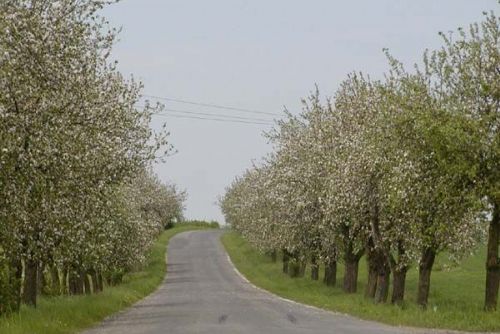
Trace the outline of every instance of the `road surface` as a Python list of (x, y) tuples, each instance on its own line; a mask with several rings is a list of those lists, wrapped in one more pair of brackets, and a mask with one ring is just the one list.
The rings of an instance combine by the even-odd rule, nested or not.
[(325, 311), (286, 301), (271, 294), (256, 288), (239, 276), (230, 262), (220, 240), (221, 230), (207, 230), (182, 233), (172, 238), (168, 246), (167, 277), (157, 291), (128, 309), (109, 318), (97, 327), (84, 333), (89, 334), (155, 333), (179, 334), (198, 333), (218, 334), (227, 333), (271, 333), (284, 334), (327, 333), (332, 334), (409, 333), (413, 330), (387, 326)]

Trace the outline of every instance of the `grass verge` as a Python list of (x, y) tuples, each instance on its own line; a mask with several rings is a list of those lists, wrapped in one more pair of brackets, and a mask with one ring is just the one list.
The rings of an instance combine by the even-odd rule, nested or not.
[[(414, 268), (408, 273), (405, 305), (398, 307), (391, 305), (377, 305), (363, 297), (367, 274), (365, 260), (360, 261), (358, 284), (358, 293), (350, 295), (344, 293), (340, 287), (326, 287), (321, 281), (312, 281), (307, 274), (304, 278), (290, 278), (282, 273), (280, 261), (273, 263), (269, 257), (260, 253), (235, 232), (228, 232), (222, 236), (222, 241), (234, 265), (253, 284), (285, 298), (333, 311), (350, 314), (360, 318), (378, 321), (392, 325), (431, 328), (441, 328), (472, 331), (500, 331), (500, 311), (488, 313), (482, 311), (485, 273), (484, 266), (485, 250), (480, 250), (475, 255), (466, 259), (458, 266), (451, 267), (449, 262), (442, 258), (438, 258), (432, 276), (428, 310), (421, 310), (415, 303), (418, 273)], [(337, 286), (342, 284), (343, 268), (339, 265)]]
[(204, 229), (209, 227), (199, 224), (181, 224), (162, 233), (152, 248), (144, 268), (140, 271), (128, 274), (124, 278), (123, 283), (114, 287), (106, 287), (102, 293), (88, 296), (82, 296), (40, 297), (37, 308), (22, 307), (19, 313), (4, 317), (0, 317), (0, 333), (19, 334), (23, 333), (38, 334), (51, 334), (74, 333), (98, 323), (108, 316), (129, 306), (153, 292), (163, 280), (166, 271), (165, 258), (166, 247), (171, 237), (184, 231)]

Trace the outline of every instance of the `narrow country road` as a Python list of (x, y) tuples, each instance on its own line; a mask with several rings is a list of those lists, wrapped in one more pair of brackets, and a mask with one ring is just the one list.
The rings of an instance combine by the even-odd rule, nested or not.
[(169, 334), (202, 333), (216, 334), (223, 333), (281, 333), (285, 334), (322, 333), (348, 334), (361, 333), (411, 333), (409, 329), (396, 328), (312, 308), (283, 300), (254, 287), (238, 275), (233, 268), (219, 239), (222, 232), (217, 230), (185, 232), (174, 237), (168, 247), (168, 255), (167, 278), (156, 292), (123, 312), (111, 317), (95, 328), (84, 333), (90, 334), (105, 333), (165, 333)]

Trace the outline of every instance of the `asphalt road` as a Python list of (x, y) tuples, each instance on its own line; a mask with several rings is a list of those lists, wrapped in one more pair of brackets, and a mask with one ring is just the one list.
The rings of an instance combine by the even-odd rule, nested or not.
[(284, 300), (254, 287), (237, 274), (219, 240), (222, 232), (217, 230), (184, 232), (171, 239), (168, 249), (167, 277), (158, 290), (130, 308), (109, 318), (97, 327), (84, 333), (90, 334), (103, 333), (166, 333), (170, 334), (205, 333), (217, 334), (224, 333), (265, 333), (291, 334), (300, 333), (359, 334), (379, 333), (383, 334), (396, 333), (410, 333), (414, 330), (386, 326), (378, 323), (366, 321), (313, 308)]

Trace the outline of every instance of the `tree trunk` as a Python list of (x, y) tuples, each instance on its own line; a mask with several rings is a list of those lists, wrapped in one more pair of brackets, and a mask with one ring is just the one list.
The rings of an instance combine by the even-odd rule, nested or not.
[(317, 281), (319, 278), (319, 266), (317, 262), (317, 258), (314, 256), (312, 256), (311, 259), (311, 279)]
[(368, 273), (367, 284), (365, 288), (365, 297), (367, 298), (374, 299), (377, 288), (377, 272), (376, 268), (374, 268), (368, 267)]
[(85, 272), (81, 270), (80, 269), (77, 273), (77, 284), (78, 294), (82, 294), (84, 293), (85, 279)]
[(98, 291), (101, 292), (102, 292), (104, 287), (102, 274), (103, 273), (99, 272), (97, 274), (97, 281)]
[(10, 265), (12, 272), (10, 275), (10, 284), (11, 288), (15, 291), (16, 297), (15, 295), (15, 300), (12, 306), (12, 311), (18, 311), (20, 307), (21, 299), (21, 286), (23, 270), (22, 263), (20, 259), (16, 259), (11, 261), (11, 265)]
[(357, 290), (357, 285), (358, 271), (359, 261), (362, 256), (364, 252), (364, 249), (359, 251), (355, 254), (353, 242), (348, 238), (349, 236), (348, 230), (346, 227), (343, 233), (346, 239), (344, 241), (344, 265), (345, 269), (344, 273), (343, 290), (347, 293), (355, 293)]
[(37, 292), (39, 295), (46, 294), (47, 292), (47, 280), (46, 280), (44, 271), (45, 267), (44, 263), (40, 263), (38, 266), (37, 271)]
[[(372, 232), (372, 236), (369, 240), (368, 247), (369, 253), (369, 283), (364, 295), (371, 296), (372, 294), (375, 288), (374, 299), (374, 303), (386, 303), (388, 298), (389, 292), (391, 268), (394, 263), (390, 253), (386, 248), (385, 244), (382, 240), (379, 223), (380, 223), (379, 210), (378, 196), (374, 196), (371, 206), (371, 220), (370, 218)], [(373, 188), (378, 195), (378, 180), (373, 178)], [(376, 283), (373, 282), (375, 274), (376, 272)]]
[(357, 289), (358, 267), (359, 261), (358, 259), (352, 259), (345, 261), (345, 270), (343, 286), (343, 290), (348, 293), (354, 293), (358, 290)]
[(61, 285), (61, 294), (70, 294), (69, 287), (69, 281), (68, 283), (69, 278), (68, 271), (68, 267), (66, 266), (64, 266), (62, 271), (61, 274), (61, 281), (60, 279)]
[(36, 307), (37, 297), (37, 284), (38, 282), (37, 277), (38, 265), (36, 261), (32, 259), (28, 259), (25, 263), (25, 275), (24, 279), (23, 302), (30, 306)]
[(293, 278), (300, 277), (301, 273), (301, 264), (297, 258), (293, 257), (288, 266), (288, 272), (289, 276)]
[(109, 272), (105, 272), (107, 273), (104, 273), (103, 277), (108, 287), (109, 286), (113, 286), (113, 283), (111, 275), (113, 275)]
[(375, 303), (386, 303), (388, 298), (389, 289), (390, 281), (390, 269), (385, 258), (379, 267), (377, 273), (377, 281), (376, 286), (377, 284), (375, 295)]
[(374, 300), (375, 303), (386, 303), (388, 298), (390, 282), (390, 278), (391, 270), (388, 257), (384, 253), (382, 249), (376, 249), (373, 255), (376, 262), (376, 269), (377, 275), (376, 288)]
[(61, 292), (61, 287), (58, 269), (56, 265), (52, 265), (50, 268), (51, 286), (52, 293), (59, 295)]
[(300, 266), (297, 262), (293, 262), (293, 261), (289, 263), (289, 266), (288, 273), (291, 278), (296, 278), (300, 276)]
[(328, 286), (335, 286), (336, 284), (337, 270), (337, 261), (331, 260), (325, 262), (325, 272), (323, 282)]
[(434, 262), (436, 253), (432, 248), (428, 248), (423, 251), (420, 261), (419, 268), (418, 295), (417, 296), (417, 304), (424, 308), (427, 308), (428, 299), (430, 288), (430, 281), (432, 269)]
[(500, 233), (500, 203), (494, 203), (492, 218), (489, 225), (487, 250), (486, 273), (485, 301), (484, 308), (487, 311), (492, 311), (496, 310), (497, 306), (500, 281), (500, 260), (499, 255)]
[(299, 277), (304, 277), (305, 275), (307, 262), (305, 261), (299, 261)]
[(92, 291), (91, 290), (91, 285), (89, 275), (85, 272), (83, 272), (84, 287), (85, 293), (86, 295), (90, 295)]
[(365, 289), (365, 297), (367, 298), (374, 299), (377, 287), (377, 274), (378, 262), (376, 257), (377, 253), (375, 249), (374, 243), (372, 238), (369, 238), (367, 245), (367, 273), (368, 271), (367, 283)]
[(71, 270), (69, 271), (68, 272), (68, 291), (69, 295), (76, 295), (77, 293), (77, 286), (76, 277), (75, 273)]
[(393, 288), (392, 292), (391, 303), (396, 305), (400, 305), (402, 304), (404, 300), (405, 288), (406, 276), (408, 268), (406, 267), (402, 267), (404, 268), (398, 268), (393, 271)]
[(99, 288), (97, 274), (95, 270), (92, 270), (91, 272), (92, 290), (92, 291), (94, 294), (99, 292)]
[(345, 270), (344, 275), (343, 290), (348, 293), (355, 293), (357, 290), (357, 283), (358, 273), (359, 261), (361, 257), (365, 250), (360, 251), (357, 253), (354, 252), (353, 245), (351, 241), (346, 241), (345, 245), (344, 264)]
[(282, 269), (283, 273), (288, 274), (289, 269), (289, 265), (290, 259), (289, 252), (287, 250), (283, 249), (283, 267)]
[(69, 271), (68, 275), (68, 279), (69, 291), (70, 295), (79, 295), (83, 294), (84, 287), (84, 283), (83, 276), (79, 270), (75, 268), (72, 267)]

